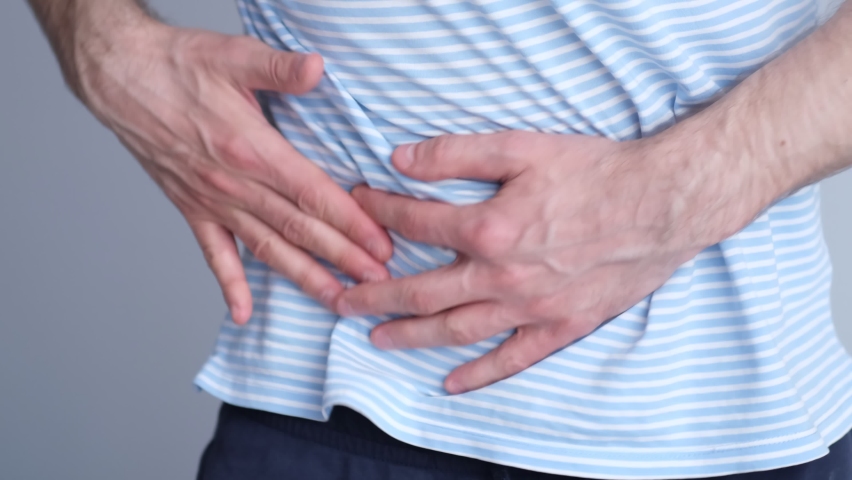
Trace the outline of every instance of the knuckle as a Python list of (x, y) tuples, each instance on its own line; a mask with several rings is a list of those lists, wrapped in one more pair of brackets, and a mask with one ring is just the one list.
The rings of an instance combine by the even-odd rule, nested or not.
[(516, 348), (512, 348), (506, 350), (500, 358), (498, 364), (498, 368), (507, 375), (512, 375), (524, 370), (530, 366), (523, 352)]
[(276, 85), (282, 86), (288, 83), (290, 71), (290, 63), (288, 58), (286, 55), (278, 54), (274, 54), (269, 56), (265, 63), (264, 67), (266, 76)]
[(197, 174), (200, 181), (204, 186), (228, 197), (237, 197), (241, 195), (241, 190), (237, 181), (229, 174), (223, 171), (215, 169), (201, 169)]
[(313, 216), (320, 218), (325, 218), (327, 202), (321, 192), (321, 189), (305, 186), (295, 191), (293, 200), (299, 209)]
[(444, 329), (452, 343), (459, 345), (468, 345), (476, 342), (475, 333), (468, 323), (461, 321), (456, 317), (448, 314), (444, 317), (443, 321)]
[(275, 236), (271, 234), (267, 234), (260, 237), (254, 237), (246, 241), (248, 246), (249, 245), (252, 252), (257, 259), (264, 263), (270, 263), (274, 246), (276, 240)]
[(433, 313), (433, 305), (434, 303), (430, 295), (420, 290), (409, 289), (405, 294), (406, 302), (409, 308), (410, 312), (405, 312), (403, 313), (425, 314), (429, 314)]
[(280, 234), (290, 242), (303, 246), (306, 242), (309, 236), (309, 227), (306, 219), (300, 216), (289, 216), (279, 225), (278, 230)]
[(281, 217), (286, 214), (279, 208), (275, 208), (274, 198), (268, 193), (246, 186), (242, 192), (244, 195), (244, 203), (248, 208), (274, 228)]
[(514, 265), (509, 265), (501, 267), (490, 274), (490, 280), (497, 289), (509, 289), (510, 291), (517, 292), (519, 285), (523, 285), (531, 276), (526, 267)]
[(440, 160), (438, 161), (445, 159), (450, 153), (450, 145), (447, 137), (440, 136), (430, 140), (423, 145), (424, 149), (423, 155), (424, 159), (434, 158)]
[(236, 134), (224, 135), (222, 139), (213, 141), (214, 149), (222, 164), (231, 169), (242, 172), (262, 173), (262, 162), (256, 154), (250, 143), (245, 136)]
[(399, 211), (394, 214), (397, 216), (396, 222), (400, 233), (404, 236), (410, 238), (417, 238), (424, 228), (422, 220), (412, 212), (410, 206), (403, 206)]
[(496, 258), (504, 255), (514, 246), (517, 236), (514, 225), (508, 220), (499, 215), (491, 213), (464, 223), (461, 227), (461, 237), (470, 247), (473, 253), (485, 258)]
[(199, 243), (202, 253), (207, 264), (212, 268), (217, 265), (221, 257), (221, 253), (205, 241), (201, 240)]

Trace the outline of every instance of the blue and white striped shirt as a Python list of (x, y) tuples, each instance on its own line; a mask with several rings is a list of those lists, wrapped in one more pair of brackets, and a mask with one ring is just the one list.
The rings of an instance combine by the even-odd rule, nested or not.
[[(318, 420), (327, 419), (333, 405), (346, 405), (358, 410), (391, 435), (414, 445), (527, 469), (590, 478), (673, 478), (707, 476), (777, 468), (815, 459), (852, 427), (852, 362), (833, 331), (829, 300), (831, 267), (821, 232), (818, 189), (810, 186), (775, 204), (744, 230), (685, 263), (663, 287), (597, 331), (516, 376), (477, 391), (449, 397), (441, 386), (447, 372), (495, 347), (507, 334), (467, 347), (382, 352), (369, 345), (368, 334), (381, 317), (336, 317), (246, 251), (244, 260), (254, 298), (255, 313), (246, 327), (224, 322), (214, 353), (196, 378), (197, 385), (227, 403)], [(393, 147), (448, 133), (467, 134), (516, 129), (563, 134), (599, 135), (618, 140), (653, 135), (705, 104), (816, 28), (824, 4), (810, 0), (238, 0), (248, 33), (281, 50), (322, 53), (327, 70), (317, 90), (301, 97), (265, 93), (278, 128), (294, 146), (346, 188), (362, 183), (398, 193), (461, 204), (483, 201), (495, 192), (495, 184), (465, 180), (424, 183), (400, 175), (388, 161)], [(387, 265), (393, 276), (411, 275), (452, 262), (455, 252), (413, 242), (392, 233), (395, 253)]]

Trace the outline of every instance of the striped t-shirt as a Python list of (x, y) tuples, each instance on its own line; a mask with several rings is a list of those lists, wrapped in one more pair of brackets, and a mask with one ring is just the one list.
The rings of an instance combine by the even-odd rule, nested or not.
[[(335, 404), (357, 409), (392, 436), (418, 446), (532, 470), (591, 478), (670, 478), (708, 476), (776, 468), (815, 459), (852, 427), (852, 361), (835, 336), (829, 305), (831, 267), (821, 231), (818, 189), (810, 186), (778, 202), (744, 230), (686, 262), (659, 290), (588, 336), (516, 376), (476, 391), (450, 397), (442, 388), (442, 380), (454, 368), (494, 348), (508, 333), (468, 347), (383, 351), (372, 348), (367, 335), (382, 317), (336, 317), (246, 251), (244, 261), (254, 298), (254, 313), (247, 327), (224, 322), (215, 350), (196, 380), (198, 386), (230, 404), (324, 421)], [(598, 135), (621, 141), (656, 134), (713, 99), (816, 28), (823, 5), (811, 0), (239, 0), (247, 32), (279, 50), (322, 53), (327, 70), (317, 90), (300, 97), (268, 93), (263, 96), (282, 135), (346, 189), (365, 182), (375, 188), (458, 204), (482, 201), (494, 193), (495, 184), (465, 180), (424, 183), (400, 175), (388, 160), (395, 146), (445, 134), (472, 134), (514, 129), (562, 134)], [(392, 232), (395, 253), (387, 265), (393, 276), (413, 275), (451, 262), (455, 252), (410, 241)]]

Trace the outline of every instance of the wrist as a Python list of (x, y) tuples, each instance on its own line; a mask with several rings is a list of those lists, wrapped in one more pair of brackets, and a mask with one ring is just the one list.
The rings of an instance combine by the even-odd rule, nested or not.
[(683, 223), (688, 240), (697, 245), (711, 245), (727, 238), (752, 222), (768, 206), (803, 187), (814, 183), (852, 165), (852, 138), (849, 134), (850, 116), (848, 106), (852, 93), (850, 78), (852, 6), (842, 11), (827, 25), (750, 76), (714, 104), (651, 140), (664, 150), (654, 155), (672, 155), (666, 159), (683, 173), (676, 190), (684, 206)]
[(82, 0), (75, 3), (67, 9), (66, 16), (62, 21), (66, 22), (66, 28), (57, 28), (61, 33), (57, 54), (67, 85), (86, 106), (92, 107), (93, 97), (98, 89), (98, 77), (106, 64), (115, 61), (114, 54), (139, 43), (139, 38), (147, 30), (165, 26), (154, 19), (134, 1), (104, 2), (93, 0)]
[(660, 165), (660, 175), (669, 175), (669, 216), (673, 241), (681, 249), (699, 251), (727, 239), (755, 220), (765, 208), (786, 192), (776, 176), (767, 174), (768, 170), (761, 160), (762, 152), (753, 144), (754, 140), (745, 130), (735, 128), (728, 117), (738, 112), (725, 112), (721, 115), (705, 111), (646, 141), (644, 156)]

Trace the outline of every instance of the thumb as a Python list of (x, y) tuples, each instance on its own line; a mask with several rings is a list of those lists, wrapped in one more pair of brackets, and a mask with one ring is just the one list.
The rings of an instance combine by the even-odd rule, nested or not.
[(235, 48), (229, 52), (230, 58), (229, 65), (230, 73), (240, 86), (254, 90), (269, 90), (297, 95), (306, 93), (316, 87), (322, 76), (324, 69), (324, 63), (322, 58), (318, 53), (304, 54), (277, 50), (255, 39), (240, 36), (240, 40)]
[(410, 177), (426, 181), (433, 181), (454, 178), (467, 178), (484, 180), (505, 181), (518, 175), (525, 167), (535, 145), (534, 133), (511, 131), (492, 134), (444, 135), (413, 144), (399, 146), (392, 154), (393, 165), (402, 173)]

